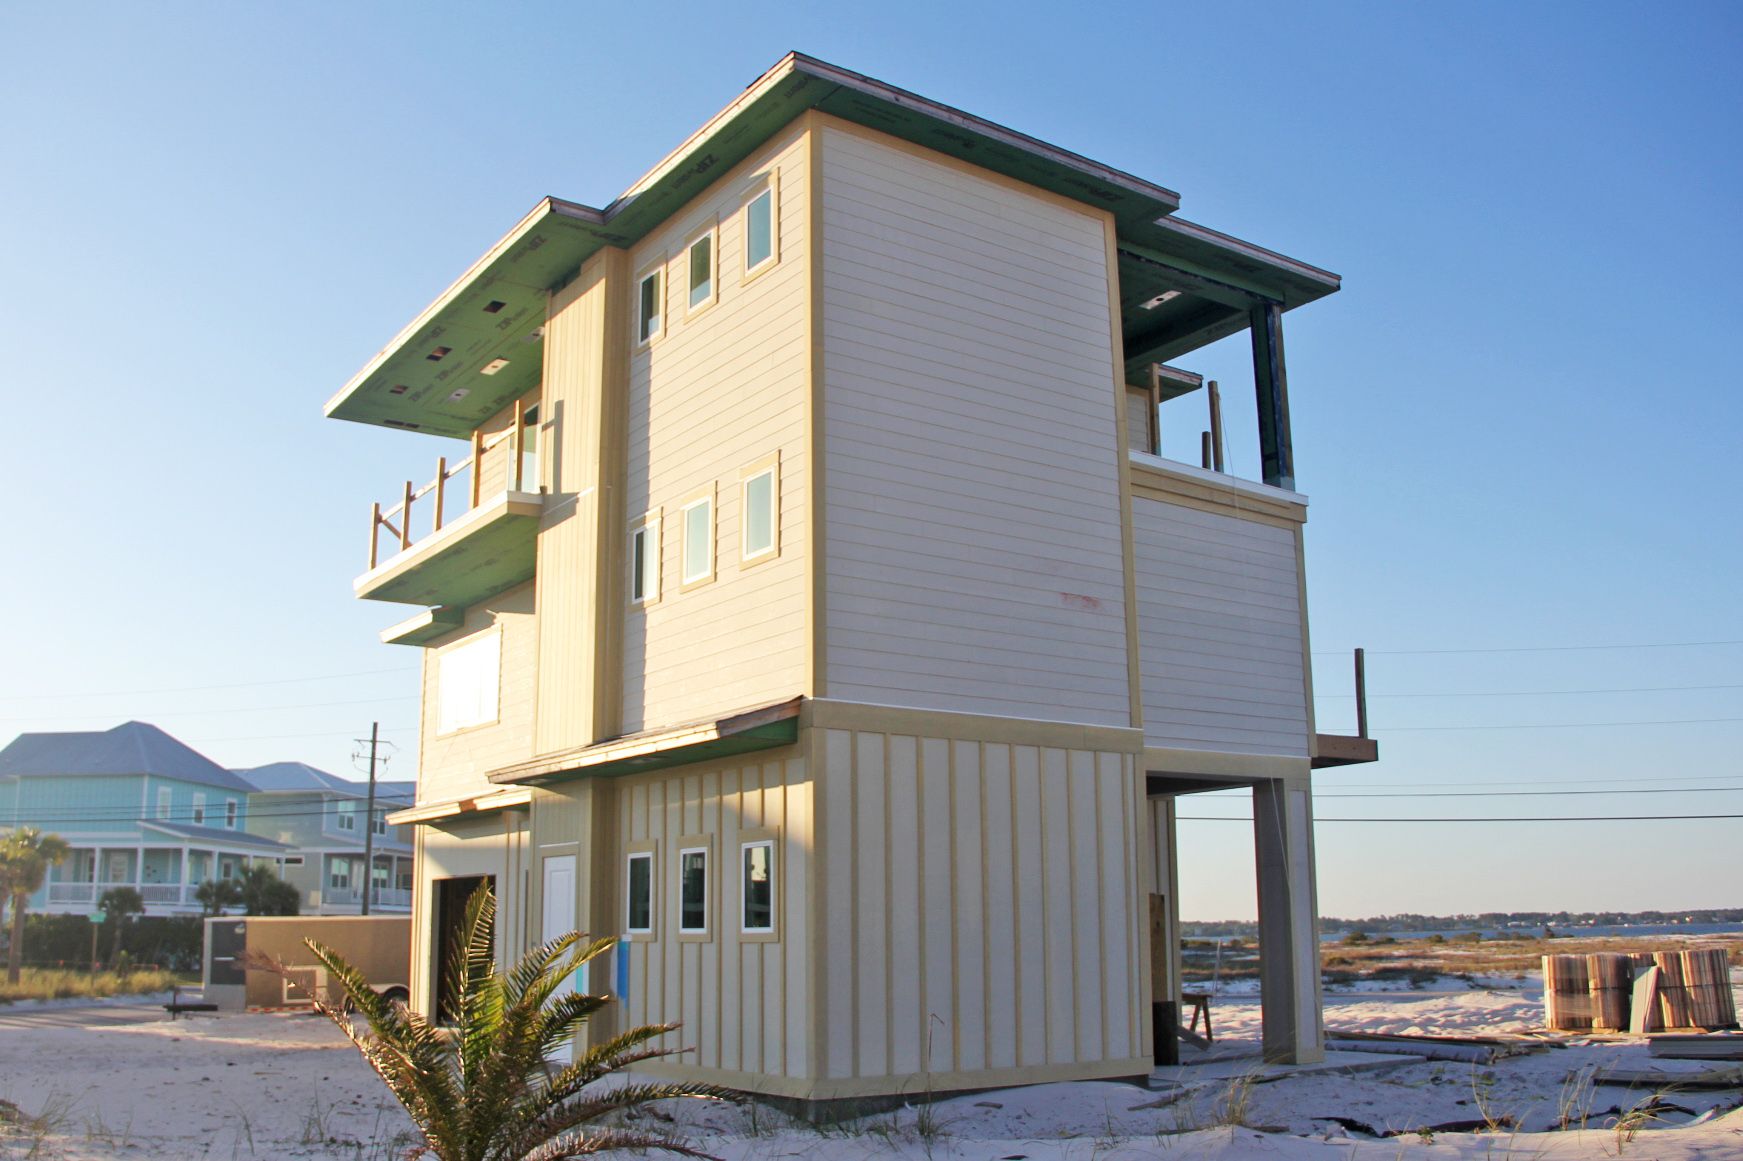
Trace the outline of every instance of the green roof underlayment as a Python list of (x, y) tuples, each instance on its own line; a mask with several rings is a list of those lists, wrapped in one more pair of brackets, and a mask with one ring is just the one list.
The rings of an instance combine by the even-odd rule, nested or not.
[[(1147, 363), (1173, 358), (1246, 327), (1250, 306), (1275, 302), (1291, 308), (1337, 290), (1337, 276), (1173, 217), (1180, 198), (1171, 191), (1021, 134), (852, 72), (795, 53), (790, 54), (604, 211), (548, 197), (358, 373), (326, 406), (332, 417), (466, 439), (482, 422), (541, 381), (546, 295), (574, 277), (583, 262), (605, 246), (632, 246), (807, 109), (814, 108), (1107, 211), (1116, 220), (1125, 350), (1130, 382), (1144, 383)], [(481, 369), (499, 358), (508, 362), (488, 376)], [(1180, 292), (1162, 304), (1153, 301), (1170, 291)]]

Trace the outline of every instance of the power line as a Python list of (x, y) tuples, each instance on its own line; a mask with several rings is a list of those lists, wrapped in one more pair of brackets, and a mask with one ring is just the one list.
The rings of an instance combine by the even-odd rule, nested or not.
[[(317, 703), (304, 703), (281, 705), (145, 711), (133, 710), (125, 711), (136, 720), (147, 717), (164, 717), (261, 712), (265, 713), (312, 708), (325, 708), (345, 706), (370, 705), (383, 702), (399, 702), (419, 700), (420, 694), (345, 700)], [(37, 721), (46, 717), (53, 720), (104, 718), (111, 719), (113, 714), (80, 713), (72, 714), (29, 715), (0, 718), (0, 722)]]
[[(1314, 823), (1365, 823), (1388, 824), (1428, 823), (1502, 823), (1519, 822), (1542, 823), (1577, 822), (1625, 822), (1691, 820), (1722, 820), (1743, 818), (1743, 814), (1689, 814), (1683, 815), (1566, 816), (1526, 817), (1509, 816), (1505, 817), (1409, 818), (1354, 818), (1314, 817)], [(1202, 816), (1176, 816), (1181, 821), (1253, 822), (1252, 817)]]
[[(1524, 653), (1707, 647), (1743, 645), (1743, 640), (1710, 640), (1706, 641), (1661, 642), (1514, 647), (1419, 649), (1415, 650), (1365, 650), (1366, 656), (1421, 656), (1428, 655)], [(1314, 656), (1349, 656), (1349, 650), (1314, 650)]]
[(8, 695), (8, 700), (29, 700), (90, 697), (111, 697), (161, 693), (199, 692), (213, 690), (302, 683), (386, 674), (398, 674), (409, 675), (417, 673), (417, 669), (393, 668), (313, 676), (183, 687), (162, 687), (119, 691), (97, 692), (82, 691), (73, 693)]
[[(1504, 697), (1665, 692), (1728, 690), (1743, 689), (1743, 684), (1722, 684), (1718, 685), (1695, 685), (1664, 687), (1598, 688), (1558, 690), (1472, 691), (1437, 692), (1369, 693), (1365, 696), (1370, 700), (1381, 698), (1441, 698), (1470, 697)], [(1354, 699), (1355, 694), (1330, 693), (1316, 694), (1314, 699)]]
[(1727, 723), (1743, 721), (1743, 717), (1726, 717), (1722, 718), (1561, 723), (1477, 724), (1440, 726), (1374, 726), (1375, 733), (1400, 732), (1486, 730), (1533, 729), (1570, 729)]

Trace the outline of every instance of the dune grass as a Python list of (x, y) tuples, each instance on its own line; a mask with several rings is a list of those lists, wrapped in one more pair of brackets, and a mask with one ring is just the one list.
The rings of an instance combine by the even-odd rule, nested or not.
[(191, 982), (188, 978), (169, 971), (156, 969), (136, 969), (123, 975), (112, 971), (94, 973), (54, 968), (25, 968), (18, 984), (8, 984), (0, 974), (0, 1005), (18, 1001), (75, 998), (96, 998), (119, 995), (142, 994), (166, 991), (173, 986)]

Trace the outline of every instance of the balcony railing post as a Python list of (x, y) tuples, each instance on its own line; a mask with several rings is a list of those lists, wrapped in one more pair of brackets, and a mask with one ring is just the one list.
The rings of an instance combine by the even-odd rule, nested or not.
[(1218, 473), (1224, 472), (1224, 449), (1223, 426), (1219, 387), (1216, 380), (1209, 380), (1208, 385), (1209, 415), (1210, 416), (1212, 459), (1211, 467)]
[(411, 541), (411, 531), (410, 517), (414, 487), (412, 481), (407, 481), (404, 486), (401, 510), (400, 532), (401, 550), (409, 549)]
[(433, 529), (439, 532), (443, 525), (444, 514), (445, 484), (447, 477), (446, 457), (439, 457), (434, 488), (434, 506)]
[(513, 475), (512, 490), (518, 492), (522, 490), (523, 478), (524, 423), (523, 402), (518, 399), (514, 402), (513, 417), (513, 431), (510, 445), (513, 467)]
[(378, 564), (378, 550), (377, 545), (378, 533), (381, 521), (381, 513), (380, 502), (372, 503), (369, 539), (368, 558), (368, 567), (373, 570)]
[(474, 430), (471, 439), (471, 462), (470, 507), (476, 509), (480, 503), (481, 491), (481, 476), (483, 445), (481, 430)]
[(1354, 663), (1356, 694), (1356, 705), (1358, 736), (1365, 739), (1369, 736), (1368, 731), (1365, 680), (1365, 650), (1358, 646), (1354, 651)]

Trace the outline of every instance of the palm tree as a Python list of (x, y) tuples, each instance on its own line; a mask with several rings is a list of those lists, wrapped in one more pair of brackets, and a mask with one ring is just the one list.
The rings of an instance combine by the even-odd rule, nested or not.
[(68, 844), (57, 835), (45, 834), (33, 827), (22, 827), (0, 835), (0, 903), (9, 895), (12, 906), (12, 923), (8, 954), (7, 975), (9, 983), (17, 984), (20, 978), (25, 925), (24, 921), (29, 897), (42, 886), (50, 866), (60, 864), (70, 852)]
[(673, 1055), (680, 1050), (647, 1047), (648, 1042), (677, 1028), (675, 1024), (636, 1027), (597, 1045), (551, 1075), (545, 1065), (611, 997), (558, 992), (578, 968), (612, 947), (615, 939), (592, 941), (573, 931), (531, 951), (504, 975), (496, 969), (493, 952), (494, 899), (487, 884), (472, 894), (452, 946), (453, 975), (443, 1007), (454, 1014), (452, 1027), (444, 1027), (381, 996), (343, 957), (312, 939), (304, 941), (365, 1023), (360, 1030), (342, 1005), (317, 996), (316, 1006), (350, 1038), (408, 1112), (437, 1161), (556, 1161), (614, 1150), (659, 1150), (690, 1157), (708, 1157), (677, 1137), (591, 1125), (604, 1116), (654, 1101), (682, 1097), (720, 1098), (723, 1090), (701, 1084), (632, 1082), (589, 1090), (590, 1084), (635, 1063)]

